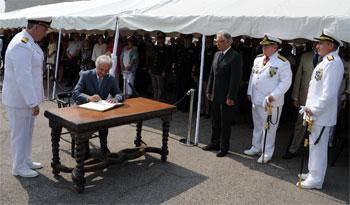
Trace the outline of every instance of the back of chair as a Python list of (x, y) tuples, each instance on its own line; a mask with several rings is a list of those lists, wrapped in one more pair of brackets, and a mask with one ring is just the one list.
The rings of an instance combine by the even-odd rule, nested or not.
[(56, 94), (56, 98), (58, 106), (58, 108), (66, 107), (70, 107), (71, 106), (71, 102), (72, 92), (64, 92)]

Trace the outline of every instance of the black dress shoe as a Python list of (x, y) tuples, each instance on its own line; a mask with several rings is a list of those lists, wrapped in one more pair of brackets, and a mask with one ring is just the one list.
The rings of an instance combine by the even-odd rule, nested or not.
[(292, 153), (288, 151), (285, 153), (286, 154), (282, 156), (282, 159), (289, 160), (287, 159), (291, 159), (298, 156), (297, 155), (297, 154)]
[(219, 146), (216, 146), (212, 144), (208, 144), (210, 145), (207, 145), (201, 149), (205, 150), (203, 151), (218, 151), (220, 149)]
[(218, 157), (222, 157), (226, 156), (228, 152), (226, 151), (221, 151), (221, 150), (215, 155)]

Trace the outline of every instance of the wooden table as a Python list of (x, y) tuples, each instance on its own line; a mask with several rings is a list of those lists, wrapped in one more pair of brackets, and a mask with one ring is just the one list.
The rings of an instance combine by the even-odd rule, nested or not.
[[(104, 112), (93, 111), (77, 107), (69, 107), (46, 110), (44, 114), (49, 120), (49, 124), (51, 131), (52, 152), (53, 156), (51, 165), (54, 175), (58, 176), (60, 172), (71, 172), (75, 190), (80, 193), (84, 191), (85, 183), (85, 172), (90, 170), (86, 170), (85, 153), (85, 149), (84, 144), (88, 141), (91, 134), (100, 129), (105, 129), (126, 124), (137, 123), (135, 145), (139, 148), (127, 149), (119, 153), (129, 154), (129, 157), (125, 157), (121, 160), (127, 160), (141, 156), (146, 152), (154, 152), (160, 154), (163, 162), (167, 160), (168, 150), (167, 141), (168, 141), (170, 121), (172, 114), (177, 111), (175, 106), (144, 98), (138, 98), (126, 99), (123, 106)], [(141, 138), (142, 125), (142, 121), (154, 118), (162, 118), (162, 148), (146, 147)], [(76, 144), (76, 153), (75, 157), (76, 163), (75, 169), (66, 167), (60, 163), (59, 152), (59, 142), (63, 127), (69, 131)], [(109, 165), (113, 161), (120, 161), (120, 157), (116, 160), (105, 160), (102, 167)], [(110, 159), (112, 159), (112, 154)]]

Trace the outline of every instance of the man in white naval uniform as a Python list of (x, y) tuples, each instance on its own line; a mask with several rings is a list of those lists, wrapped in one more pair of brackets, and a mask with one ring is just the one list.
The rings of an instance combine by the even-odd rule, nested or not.
[(252, 142), (252, 147), (249, 149), (244, 151), (244, 154), (249, 155), (255, 155), (260, 153), (263, 151), (265, 131), (265, 124), (267, 120), (268, 113), (267, 110), (267, 105), (272, 106), (272, 119), (270, 123), (270, 127), (267, 131), (266, 138), (265, 154), (260, 156), (257, 163), (265, 163), (271, 160), (274, 152), (276, 131), (278, 127), (280, 116), (282, 112), (282, 108), (284, 103), (284, 95), (290, 87), (292, 79), (292, 74), (290, 64), (286, 58), (278, 54), (278, 50), (281, 40), (270, 35), (266, 34), (262, 41), (260, 43), (263, 47), (263, 54), (257, 56), (254, 62), (247, 92), (248, 98), (252, 103), (252, 114), (254, 126)]
[(313, 121), (311, 132), (309, 136), (309, 152), (308, 173), (301, 176), (304, 181), (301, 182), (301, 188), (313, 189), (311, 188), (321, 189), (323, 184), (327, 166), (328, 143), (330, 133), (329, 131), (332, 126), (336, 125), (337, 117), (338, 95), (344, 72), (344, 66), (341, 59), (338, 54), (338, 48), (343, 45), (341, 41), (337, 39), (335, 35), (328, 30), (325, 29), (322, 34), (317, 40), (319, 40), (317, 47), (319, 55), (323, 57), (323, 60), (316, 67), (313, 72), (309, 86), (307, 98), (305, 107), (302, 106), (301, 113), (304, 113), (304, 119), (307, 114)]
[(27, 28), (16, 34), (9, 44), (5, 56), (5, 72), (4, 76), (2, 101), (5, 106), (11, 131), (12, 165), (12, 172), (14, 176), (31, 177), (37, 177), (39, 173), (33, 170), (42, 168), (42, 164), (31, 161), (32, 136), (35, 118), (40, 113), (39, 104), (42, 102), (44, 94), (42, 72), (44, 56), (43, 52), (36, 42), (41, 40), (46, 34), (50, 23), (50, 19), (32, 19), (28, 21)]

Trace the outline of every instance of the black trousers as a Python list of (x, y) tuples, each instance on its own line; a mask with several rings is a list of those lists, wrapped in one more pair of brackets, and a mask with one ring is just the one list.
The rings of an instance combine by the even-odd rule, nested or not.
[(217, 146), (219, 146), (221, 151), (228, 151), (230, 147), (230, 139), (231, 127), (231, 123), (233, 119), (234, 111), (234, 106), (227, 106), (225, 103), (221, 104), (211, 102), (212, 107), (211, 111), (212, 115), (211, 114), (212, 124), (212, 132), (211, 141), (212, 145)]
[[(107, 143), (108, 129), (98, 130), (100, 142), (100, 149), (103, 154), (107, 154), (108, 148)], [(90, 143), (86, 142), (85, 147), (86, 152), (85, 152), (87, 156), (88, 156), (90, 152), (89, 151), (89, 144)]]

